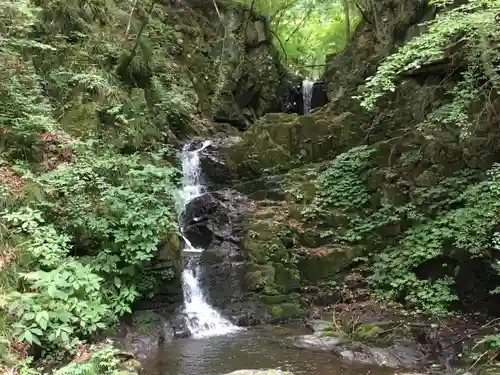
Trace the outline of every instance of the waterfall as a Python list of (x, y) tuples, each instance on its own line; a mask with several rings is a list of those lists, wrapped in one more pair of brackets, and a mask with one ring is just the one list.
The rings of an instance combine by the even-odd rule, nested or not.
[[(185, 246), (183, 250), (186, 259), (182, 276), (184, 301), (187, 327), (194, 338), (199, 338), (226, 334), (234, 331), (240, 329), (224, 318), (213, 308), (209, 305), (200, 287), (199, 274), (200, 274), (199, 259), (203, 249), (193, 247), (189, 240), (183, 235)], [(211, 141), (205, 141), (197, 150), (189, 151), (191, 144), (189, 143), (185, 145), (181, 153), (182, 169), (182, 179), (181, 204), (180, 213), (184, 209), (189, 202), (200, 195), (204, 192), (200, 163), (199, 154), (202, 150), (211, 145)]]
[(311, 104), (313, 89), (314, 81), (312, 81), (305, 79), (302, 83), (302, 87), (303, 109), (303, 114), (305, 115), (310, 113), (311, 111)]

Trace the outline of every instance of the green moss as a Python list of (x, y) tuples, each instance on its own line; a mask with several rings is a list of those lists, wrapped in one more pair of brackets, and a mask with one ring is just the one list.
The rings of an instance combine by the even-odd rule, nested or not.
[(283, 311), (281, 305), (276, 305), (271, 308), (271, 315), (276, 318), (281, 317), (282, 317)]
[(276, 295), (272, 295), (262, 294), (264, 295), (259, 295), (259, 298), (264, 304), (269, 305), (275, 305), (283, 303), (289, 301), (290, 297), (289, 296), (280, 294)]
[(337, 336), (337, 333), (332, 330), (324, 330), (323, 332), (322, 330), (321, 336), (324, 337), (332, 337)]
[(271, 311), (270, 309), (271, 314), (274, 318), (281, 319), (289, 319), (296, 318), (304, 314), (304, 312), (298, 303), (286, 302), (281, 304), (272, 306)]
[(354, 335), (361, 341), (369, 341), (373, 340), (378, 337), (379, 334), (383, 331), (378, 325), (370, 323), (366, 323), (358, 325), (354, 331)]
[(324, 279), (328, 279), (336, 276), (338, 272), (345, 268), (350, 262), (354, 258), (361, 255), (362, 249), (357, 247), (341, 246), (323, 248), (310, 256), (302, 258), (298, 265), (302, 280), (316, 281)]
[(289, 293), (296, 290), (300, 287), (300, 275), (298, 269), (294, 267), (293, 268), (287, 267), (280, 263), (274, 263), (275, 273), (275, 283), (280, 291), (283, 293)]
[(275, 289), (274, 281), (275, 275), (275, 270), (272, 264), (260, 265), (255, 264), (251, 268), (246, 275), (246, 279), (247, 287), (249, 291), (260, 291), (265, 290), (268, 292), (265, 294), (271, 294), (270, 291)]

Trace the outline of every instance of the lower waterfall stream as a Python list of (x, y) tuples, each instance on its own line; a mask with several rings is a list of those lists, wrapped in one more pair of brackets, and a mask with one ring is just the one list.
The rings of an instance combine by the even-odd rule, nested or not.
[[(211, 140), (205, 141), (192, 141), (185, 144), (180, 153), (180, 159), (182, 163), (182, 188), (179, 192), (179, 223), (184, 241), (183, 249), (184, 263), (182, 282), (184, 304), (183, 309), (183, 320), (191, 337), (179, 336), (148, 348), (142, 358), (143, 369), (141, 373), (147, 375), (220, 375), (243, 369), (272, 369), (291, 372), (296, 375), (394, 375), (395, 369), (386, 367), (385, 358), (392, 359), (394, 353), (376, 347), (363, 349), (339, 346), (345, 355), (339, 356), (330, 348), (328, 340), (336, 338), (329, 335), (319, 336), (302, 322), (292, 322), (275, 326), (261, 325), (245, 328), (237, 327), (219, 313), (208, 301), (200, 277), (204, 270), (200, 262), (200, 258), (206, 246), (198, 246), (199, 241), (190, 235), (185, 225), (186, 212), (191, 211), (194, 199), (201, 198), (209, 192), (214, 195), (218, 192), (210, 192), (205, 181), (200, 159), (202, 152), (213, 144)], [(296, 345), (302, 336), (314, 343), (316, 339), (321, 345), (311, 347)], [(407, 355), (406, 347), (398, 347), (396, 354), (403, 357)], [(202, 213), (195, 213), (193, 220)], [(358, 362), (348, 360), (357, 357)], [(370, 362), (371, 357), (379, 360)]]
[[(187, 238), (183, 235), (185, 245), (183, 250), (185, 258), (185, 263), (182, 275), (184, 304), (185, 303), (186, 325), (193, 338), (200, 338), (227, 334), (241, 329), (235, 326), (228, 320), (221, 316), (215, 309), (210, 306), (205, 297), (201, 288), (198, 276), (200, 272), (199, 259), (203, 249), (194, 247)], [(212, 143), (209, 141), (204, 141), (198, 149), (190, 150), (192, 144), (188, 143), (184, 146), (181, 153), (182, 169), (182, 173), (181, 212), (191, 200), (204, 193), (202, 174), (200, 167), (199, 153)]]

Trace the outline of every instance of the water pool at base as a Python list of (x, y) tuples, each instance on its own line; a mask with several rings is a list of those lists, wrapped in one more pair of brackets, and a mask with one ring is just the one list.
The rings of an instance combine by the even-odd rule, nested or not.
[(297, 375), (363, 375), (393, 375), (396, 371), (388, 369), (362, 367), (339, 362), (332, 353), (316, 352), (293, 348), (285, 344), (284, 339), (288, 329), (275, 328), (255, 328), (226, 335), (199, 339), (177, 339), (152, 353), (144, 361), (144, 374), (149, 375), (218, 375), (241, 369), (253, 369), (272, 368), (290, 371)]

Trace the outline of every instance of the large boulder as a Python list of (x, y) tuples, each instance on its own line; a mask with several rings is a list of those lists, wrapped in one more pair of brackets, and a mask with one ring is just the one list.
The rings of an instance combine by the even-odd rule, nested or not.
[(326, 82), (324, 81), (318, 81), (313, 84), (311, 102), (311, 109), (321, 107), (327, 104), (328, 102), (328, 86)]
[(217, 191), (205, 193), (189, 202), (181, 218), (184, 234), (193, 246), (205, 249), (199, 258), (202, 268), (200, 276), (201, 284), (209, 297), (210, 302), (219, 308), (223, 308), (233, 302), (240, 301), (245, 293), (245, 278), (248, 266), (241, 245), (243, 235), (242, 216), (247, 199), (229, 188)]
[(313, 321), (310, 325), (313, 331), (313, 334), (291, 337), (288, 342), (294, 347), (314, 351), (324, 351), (333, 353), (341, 360), (347, 362), (360, 364), (394, 368), (415, 368), (425, 362), (425, 357), (414, 343), (403, 342), (395, 342), (391, 345), (387, 347), (376, 347), (353, 341), (345, 332), (337, 331), (330, 322), (324, 321)]
[(200, 168), (203, 170), (208, 186), (212, 191), (222, 186), (226, 186), (237, 177), (235, 171), (230, 162), (226, 157), (227, 154), (232, 147), (236, 147), (243, 139), (239, 136), (224, 136), (223, 138), (213, 139), (211, 144), (200, 152)]
[(228, 189), (218, 191), (205, 193), (195, 198), (187, 204), (181, 218), (184, 234), (193, 246), (203, 248), (208, 250), (213, 245), (218, 251), (212, 251), (226, 258), (226, 256), (240, 258), (237, 254), (237, 246), (232, 246), (232, 244), (238, 244), (241, 240), (241, 234), (242, 230), (241, 221), (241, 205), (245, 202), (245, 198), (235, 192)]

